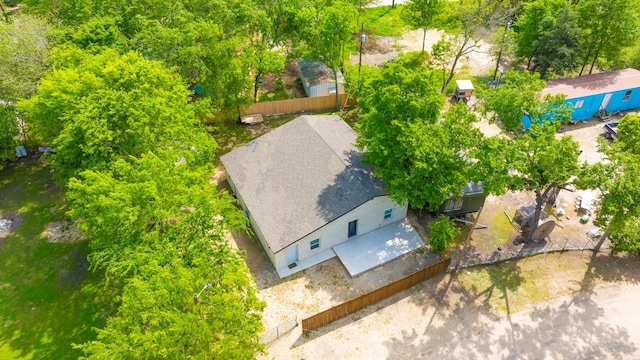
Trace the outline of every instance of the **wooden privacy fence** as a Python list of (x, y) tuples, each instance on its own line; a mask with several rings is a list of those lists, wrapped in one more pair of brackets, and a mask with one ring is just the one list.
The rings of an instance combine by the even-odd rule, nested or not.
[(389, 284), (333, 307), (308, 318), (302, 319), (302, 331), (312, 330), (332, 322), (378, 302), (407, 289), (445, 271), (449, 266), (451, 259), (448, 258)]
[[(285, 114), (332, 109), (336, 109), (336, 104), (335, 95), (329, 95), (327, 96), (311, 97), (272, 101), (255, 103), (242, 110), (242, 115), (258, 113), (265, 115)], [(348, 97), (348, 94), (344, 93), (339, 95), (339, 101), (341, 106), (352, 106), (356, 104), (354, 97)]]

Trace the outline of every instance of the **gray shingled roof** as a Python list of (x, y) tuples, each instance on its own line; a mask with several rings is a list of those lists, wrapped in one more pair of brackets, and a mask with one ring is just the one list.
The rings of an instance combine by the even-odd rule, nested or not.
[(272, 251), (276, 253), (308, 234), (373, 198), (382, 195), (384, 186), (381, 181), (372, 177), (371, 169), (362, 165), (360, 161), (361, 153), (354, 145), (356, 134), (339, 116), (316, 116), (304, 115), (221, 157), (227, 172)]
[(551, 80), (547, 81), (545, 89), (542, 90), (542, 96), (549, 94), (553, 95), (562, 94), (566, 94), (568, 99), (592, 95), (636, 88), (640, 86), (640, 71), (630, 68), (626, 69), (571, 78)]

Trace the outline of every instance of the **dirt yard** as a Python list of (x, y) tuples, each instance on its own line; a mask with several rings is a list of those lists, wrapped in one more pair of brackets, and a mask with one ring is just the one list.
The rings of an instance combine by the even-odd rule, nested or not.
[[(406, 359), (460, 358), (471, 359), (637, 359), (640, 355), (640, 313), (635, 310), (640, 296), (640, 266), (636, 258), (612, 258), (604, 254), (592, 261), (586, 251), (542, 255), (512, 263), (510, 269), (515, 269), (510, 275), (521, 279), (518, 287), (510, 288), (479, 287), (474, 289), (462, 286), (459, 280), (467, 271), (452, 278), (451, 274), (442, 275), (414, 288), (305, 335), (299, 327), (268, 346), (268, 355), (259, 355), (259, 359)], [(507, 312), (494, 308), (493, 303), (508, 304), (517, 299), (517, 289), (537, 280), (528, 274), (541, 268), (549, 270), (543, 273), (534, 273), (549, 291), (547, 300)]]
[[(377, 66), (397, 58), (400, 53), (415, 51), (419, 51), (422, 49), (423, 35), (424, 34), (422, 29), (405, 31), (401, 37), (397, 39), (393, 37), (372, 37), (365, 46), (362, 57), (362, 64)], [(490, 73), (495, 65), (495, 61), (488, 53), (490, 45), (480, 39), (477, 48), (467, 55), (463, 57), (457, 67), (457, 72), (466, 67), (466, 71), (469, 75), (480, 76), (484, 76)], [(430, 52), (432, 46), (443, 36), (444, 32), (440, 30), (428, 30), (426, 36), (425, 47), (425, 51)], [(359, 64), (359, 54), (355, 54), (350, 57), (352, 64)]]

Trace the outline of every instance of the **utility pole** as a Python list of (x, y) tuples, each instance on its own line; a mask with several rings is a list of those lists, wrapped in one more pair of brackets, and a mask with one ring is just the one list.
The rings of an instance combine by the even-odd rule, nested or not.
[(359, 61), (358, 74), (360, 74), (361, 65), (362, 61), (362, 53), (363, 43), (364, 43), (366, 39), (366, 35), (364, 33), (364, 23), (363, 21), (361, 28), (360, 38), (359, 57)]
[(510, 29), (511, 21), (509, 20), (506, 25), (505, 30), (501, 44), (496, 65), (496, 66), (493, 77), (494, 84), (496, 80), (499, 67), (501, 58), (507, 35), (508, 30)]

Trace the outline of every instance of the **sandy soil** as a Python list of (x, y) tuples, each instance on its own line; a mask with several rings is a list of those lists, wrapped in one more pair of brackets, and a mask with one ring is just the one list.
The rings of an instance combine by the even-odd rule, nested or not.
[[(616, 283), (608, 282), (592, 287), (585, 283), (587, 278), (578, 271), (569, 276), (559, 274), (557, 288), (570, 288), (580, 284), (585, 290), (558, 297), (552, 300), (529, 306), (519, 312), (510, 314), (493, 310), (488, 304), (486, 290), (471, 291), (463, 287), (448, 274), (427, 281), (424, 285), (399, 294), (376, 305), (303, 336), (300, 326), (267, 347), (268, 354), (257, 357), (261, 359), (419, 359), (435, 358), (498, 359), (636, 359), (640, 356), (640, 312), (636, 311), (636, 304), (640, 298), (638, 278), (640, 268), (637, 264), (623, 276), (618, 274)], [(589, 257), (585, 252), (550, 254), (540, 261), (572, 262), (578, 257)], [(583, 270), (587, 273), (594, 271), (585, 265)], [(506, 294), (494, 294), (502, 297), (508, 302)]]
[[(422, 47), (424, 33), (422, 29), (407, 31), (398, 39), (391, 37), (377, 37), (370, 40), (375, 44), (368, 44), (362, 56), (362, 64), (377, 66), (394, 59), (401, 53), (415, 51), (420, 51)], [(461, 58), (456, 71), (460, 71), (463, 67), (467, 68), (469, 74), (481, 76), (489, 74), (495, 65), (495, 60), (487, 54), (489, 46), (485, 41), (479, 40), (477, 48), (467, 55)], [(444, 32), (440, 30), (428, 30), (426, 34), (425, 47), (425, 51), (430, 51), (433, 44), (435, 43), (443, 36)], [(359, 64), (359, 54), (351, 55), (351, 64)]]

